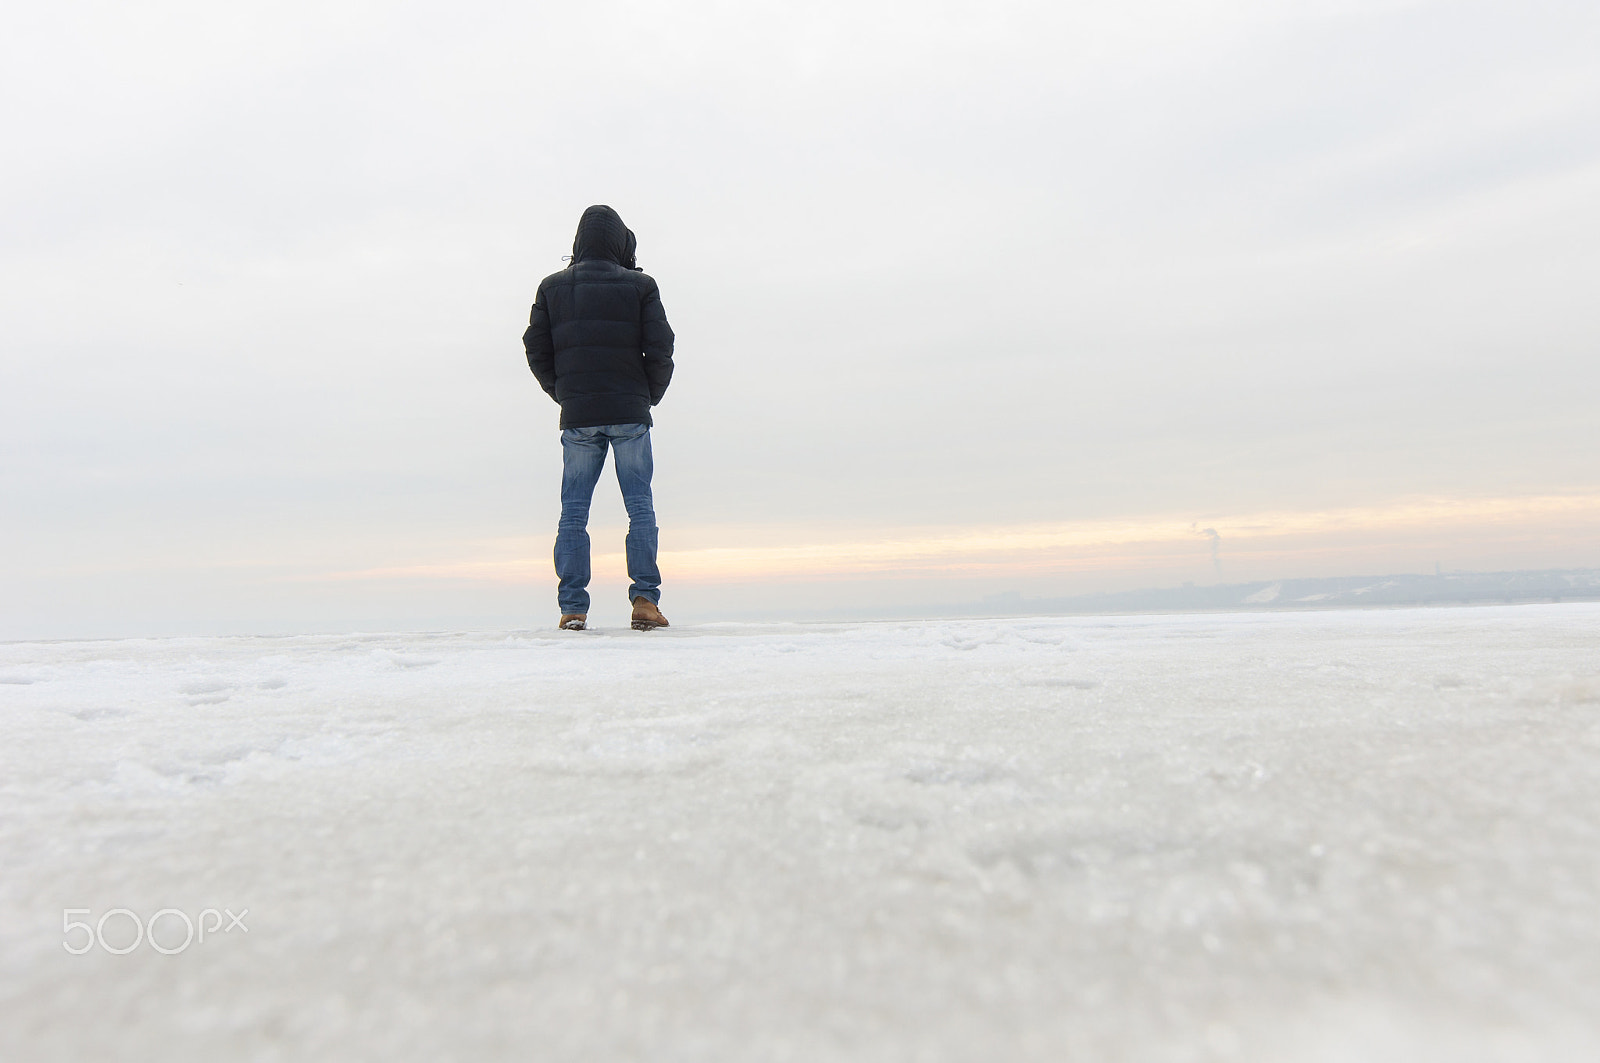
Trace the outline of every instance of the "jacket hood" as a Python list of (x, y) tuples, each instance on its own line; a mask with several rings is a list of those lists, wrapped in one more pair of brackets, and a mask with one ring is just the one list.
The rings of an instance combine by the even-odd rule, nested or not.
[(605, 205), (594, 205), (585, 210), (578, 225), (573, 246), (572, 259), (574, 263), (592, 259), (605, 260), (632, 269), (636, 242), (634, 235), (625, 225), (616, 211)]

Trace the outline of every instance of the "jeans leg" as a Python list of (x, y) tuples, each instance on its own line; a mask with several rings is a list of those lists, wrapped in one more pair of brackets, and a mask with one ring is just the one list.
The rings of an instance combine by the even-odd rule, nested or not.
[(554, 551), (554, 562), (559, 581), (558, 602), (561, 612), (587, 614), (591, 602), (587, 587), (591, 577), (591, 551), (587, 523), (593, 493), (603, 468), (607, 447), (606, 437), (592, 429), (569, 429), (562, 432), (563, 472), (561, 491), (562, 505)]
[(639, 425), (637, 434), (612, 436), (617, 478), (629, 520), (629, 526), (625, 542), (625, 552), (630, 579), (629, 600), (642, 597), (659, 604), (661, 579), (657, 563), (658, 537), (651, 487), (653, 460), (648, 426)]

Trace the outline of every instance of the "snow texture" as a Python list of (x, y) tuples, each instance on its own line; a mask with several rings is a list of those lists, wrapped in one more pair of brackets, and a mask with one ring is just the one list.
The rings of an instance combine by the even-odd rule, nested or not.
[[(218, 1060), (1592, 1060), (1600, 1047), (1600, 605), (1569, 604), (1468, 609), (673, 628), (667, 631), (213, 638), (0, 644), (0, 1058)], [(66, 953), (66, 910), (248, 910), (247, 927), (177, 952)], [(119, 915), (104, 930), (113, 947), (133, 934)], [(175, 949), (183, 927), (171, 916), (156, 937)]]

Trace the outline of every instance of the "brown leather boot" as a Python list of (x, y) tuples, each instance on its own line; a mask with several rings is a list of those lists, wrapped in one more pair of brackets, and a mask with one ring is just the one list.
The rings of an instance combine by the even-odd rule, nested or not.
[(668, 620), (661, 613), (656, 604), (643, 597), (633, 598), (632, 629), (645, 631), (660, 627), (670, 627)]
[(563, 614), (558, 625), (560, 629), (578, 631), (586, 629), (586, 614)]

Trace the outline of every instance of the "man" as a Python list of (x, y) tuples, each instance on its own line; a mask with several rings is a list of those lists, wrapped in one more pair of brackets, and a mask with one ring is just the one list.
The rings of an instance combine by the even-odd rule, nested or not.
[(634, 265), (635, 237), (612, 207), (590, 206), (580, 218), (569, 267), (541, 281), (524, 338), (528, 364), (543, 389), (560, 404), (563, 454), (562, 508), (554, 552), (562, 630), (581, 630), (586, 626), (591, 570), (587, 522), (592, 496), (610, 446), (630, 525), (625, 540), (633, 629), (644, 630), (669, 626), (659, 609), (658, 535), (652, 501), (651, 407), (659, 403), (672, 377), (674, 334), (666, 318), (655, 281)]

